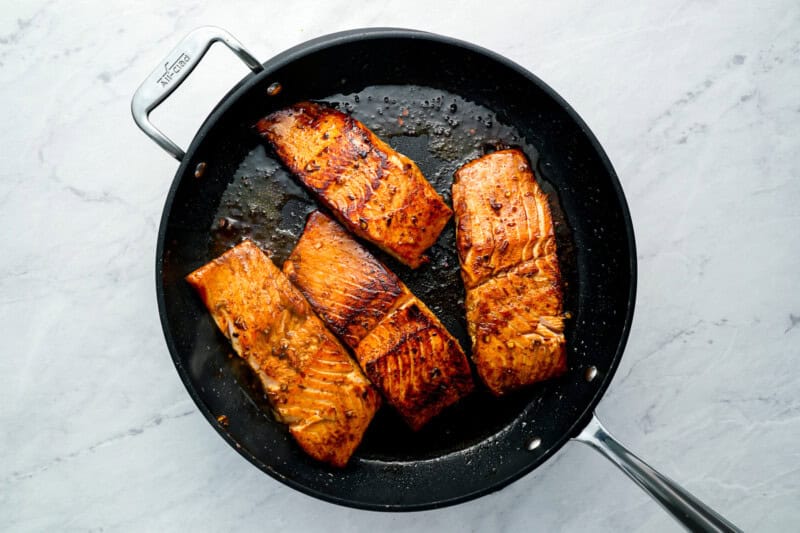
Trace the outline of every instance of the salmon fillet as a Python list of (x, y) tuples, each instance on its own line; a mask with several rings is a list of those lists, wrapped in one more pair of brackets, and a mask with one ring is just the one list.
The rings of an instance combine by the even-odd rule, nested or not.
[(372, 383), (382, 392), (388, 403), (396, 409), (412, 429), (418, 430), (445, 408), (471, 392), (473, 385), (469, 364), (461, 347), (431, 311), (409, 291), (402, 281), (349, 235), (344, 228), (322, 213), (314, 212), (308, 218), (304, 232), (283, 268), (285, 274), (301, 290), (317, 313), (342, 340), (352, 348), (359, 363)]
[(551, 214), (546, 195), (538, 185), (525, 155), (518, 149), (495, 152), (464, 165), (455, 174), (452, 190), (457, 229), (456, 238), (462, 275), (467, 291), (466, 305), (468, 328), (473, 347), (472, 357), (480, 377), (494, 394), (500, 395), (523, 386), (562, 374), (567, 369), (565, 343), (563, 332), (563, 298)]
[(353, 233), (377, 246), (410, 267), (416, 268), (428, 259), (422, 253), (434, 244), (452, 213), (412, 160), (397, 152), (377, 137), (365, 125), (346, 114), (316, 103), (303, 102), (268, 115), (256, 124), (257, 131), (270, 143), (281, 160), (320, 201)]
[(258, 375), (277, 418), (288, 425), (290, 432), (299, 445), (313, 458), (343, 468), (359, 444), (380, 403), (380, 396), (339, 342), (314, 313), (304, 297), (262, 251), (250, 241), (245, 241), (185, 277), (187, 281), (196, 289), (220, 330), (230, 341), (234, 349)]
[(369, 378), (413, 430), (418, 430), (443, 410), (471, 392), (474, 387), (469, 364), (461, 347), (431, 311), (416, 297), (411, 296), (399, 307), (387, 315), (359, 344), (355, 350), (356, 357)]

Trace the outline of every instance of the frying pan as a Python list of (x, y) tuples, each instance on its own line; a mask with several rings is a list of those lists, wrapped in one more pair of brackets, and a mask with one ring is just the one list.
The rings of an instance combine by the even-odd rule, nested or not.
[[(498, 490), (539, 466), (570, 440), (582, 442), (603, 453), (690, 530), (737, 531), (736, 527), (630, 452), (610, 435), (593, 414), (619, 363), (628, 336), (635, 301), (636, 257), (633, 231), (626, 201), (612, 165), (588, 127), (559, 95), (531, 73), (499, 55), (465, 42), (424, 32), (401, 29), (360, 29), (325, 36), (294, 47), (261, 64), (233, 36), (216, 27), (202, 27), (189, 34), (142, 84), (133, 97), (132, 112), (142, 130), (180, 162), (165, 204), (158, 236), (156, 274), (158, 305), (166, 341), (179, 375), (202, 413), (230, 445), (265, 473), (302, 492), (335, 503), (369, 510), (421, 510), (459, 503)], [(553, 204), (565, 287), (565, 305), (571, 316), (566, 329), (569, 369), (566, 375), (497, 400), (482, 389), (447, 411), (420, 432), (412, 433), (387, 407), (381, 410), (346, 469), (336, 470), (310, 459), (297, 447), (284, 426), (275, 421), (251, 373), (243, 366), (183, 278), (186, 274), (213, 258), (225, 242), (224, 231), (238, 222), (216, 218), (226, 209), (259, 210), (258, 201), (273, 205), (275, 217), (262, 224), (253, 223), (247, 231), (290, 236), (266, 244), (278, 264), (290, 249), (313, 203), (277, 163), (251, 129), (261, 116), (295, 102), (308, 99), (326, 101), (352, 113), (414, 160), (447, 200), (452, 170), (470, 158), (503, 145), (523, 146)], [(251, 70), (210, 113), (185, 152), (150, 123), (148, 115), (185, 79), (215, 41), (227, 45)], [(431, 251), (432, 263), (413, 272), (377, 252), (434, 310), (468, 351), (469, 343), (464, 331), (463, 288), (458, 281), (451, 223)], [(231, 243), (243, 236), (232, 229)]]

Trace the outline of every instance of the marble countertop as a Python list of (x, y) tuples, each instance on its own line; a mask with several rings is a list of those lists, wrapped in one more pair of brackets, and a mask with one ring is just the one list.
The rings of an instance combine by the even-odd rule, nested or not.
[[(8, 3), (0, 20), (0, 88), (3, 128), (0, 134), (0, 232), (5, 251), (0, 258), (0, 332), (5, 339), (0, 368), (0, 529), (16, 531), (90, 530), (445, 531), (676, 531), (676, 523), (601, 456), (581, 444), (570, 443), (545, 465), (500, 492), (453, 508), (409, 514), (384, 514), (337, 507), (297, 493), (258, 471), (220, 439), (195, 407), (174, 370), (160, 329), (154, 287), (156, 227), (177, 164), (135, 128), (128, 109), (134, 89), (177, 41), (198, 25), (214, 24), (228, 29), (261, 59), (318, 35), (359, 26), (398, 26), (428, 30), (468, 40), (506, 55), (540, 76), (572, 104), (604, 145), (626, 190), (635, 226), (640, 271), (636, 314), (625, 358), (598, 411), (608, 428), (637, 453), (747, 531), (786, 531), (800, 528), (800, 230), (800, 5), (796, 1), (730, 2), (479, 2), (324, 3), (259, 1), (208, 3), (187, 1), (120, 3), (54, 0)], [(153, 115), (153, 121), (185, 147), (211, 107), (247, 70), (226, 51), (216, 46), (179, 94)]]

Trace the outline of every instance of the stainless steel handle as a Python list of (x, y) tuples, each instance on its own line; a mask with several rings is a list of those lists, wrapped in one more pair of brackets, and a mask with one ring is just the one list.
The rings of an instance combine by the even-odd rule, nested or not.
[(586, 428), (574, 439), (588, 445), (597, 450), (618, 467), (670, 513), (678, 521), (690, 531), (719, 532), (742, 532), (737, 527), (718, 514), (676, 483), (655, 470), (631, 452), (609, 434), (594, 414)]
[(136, 90), (131, 103), (131, 109), (135, 122), (151, 139), (179, 161), (185, 156), (185, 152), (149, 121), (149, 113), (163, 102), (189, 75), (197, 65), (213, 43), (222, 42), (232, 51), (255, 73), (263, 70), (261, 63), (243, 47), (241, 43), (223, 29), (212, 26), (203, 26), (193, 31), (180, 42), (153, 71)]

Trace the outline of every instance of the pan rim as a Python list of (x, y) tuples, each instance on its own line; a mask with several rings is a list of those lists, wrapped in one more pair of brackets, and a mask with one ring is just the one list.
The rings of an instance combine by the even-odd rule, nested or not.
[[(264, 70), (257, 74), (249, 73), (225, 94), (203, 122), (191, 142), (176, 172), (165, 200), (158, 233), (156, 251), (156, 291), (160, 320), (168, 349), (179, 376), (191, 398), (209, 423), (229, 445), (252, 464), (278, 481), (305, 494), (327, 502), (358, 509), (376, 511), (419, 511), (441, 508), (466, 502), (502, 489), (538, 467), (549, 459), (585, 427), (614, 377), (627, 342), (632, 324), (636, 297), (637, 275), (637, 259), (634, 233), (629, 208), (618, 177), (609, 158), (595, 136), (580, 116), (557, 92), (535, 75), (517, 63), (497, 53), (466, 41), (438, 34), (412, 29), (377, 27), (373, 28), (358, 28), (325, 35), (303, 42), (280, 53), (263, 63)], [(568, 430), (550, 445), (549, 449), (513, 474), (467, 494), (421, 503), (385, 504), (353, 500), (320, 491), (284, 475), (256, 457), (243, 447), (220, 425), (203, 400), (180, 359), (167, 316), (163, 274), (167, 227), (177, 191), (199, 146), (208, 133), (239, 97), (279, 68), (315, 52), (356, 41), (380, 39), (407, 39), (428, 41), (464, 49), (498, 63), (514, 71), (541, 90), (565, 111), (586, 137), (608, 175), (619, 207), (626, 233), (625, 237), (630, 251), (629, 256), (630, 281), (627, 296), (627, 304), (621, 333), (610, 365), (590, 402)], [(362, 460), (366, 462), (379, 462), (372, 460)]]

